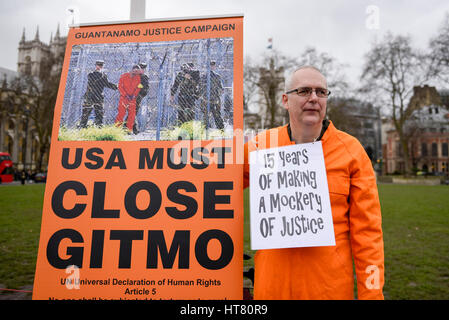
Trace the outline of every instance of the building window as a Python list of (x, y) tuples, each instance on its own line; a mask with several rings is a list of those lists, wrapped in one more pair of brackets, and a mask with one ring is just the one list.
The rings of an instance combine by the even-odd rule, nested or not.
[(401, 142), (396, 142), (396, 156), (398, 157), (402, 157), (403, 153), (402, 147), (400, 143)]
[(374, 127), (373, 123), (370, 121), (365, 121), (364, 124), (364, 128), (371, 129), (375, 128)]
[(403, 162), (399, 162), (399, 171), (400, 173), (404, 173), (405, 171), (405, 167)]
[(449, 154), (448, 147), (448, 143), (442, 143), (442, 156), (448, 156)]
[(30, 56), (26, 56), (25, 61), (25, 68), (24, 73), (27, 75), (31, 75), (32, 70), (31, 69), (31, 60)]
[(428, 156), (427, 144), (426, 143), (422, 143), (421, 146), (421, 155), (424, 157)]
[(437, 157), (438, 155), (438, 150), (437, 143), (432, 143), (432, 155), (433, 157)]

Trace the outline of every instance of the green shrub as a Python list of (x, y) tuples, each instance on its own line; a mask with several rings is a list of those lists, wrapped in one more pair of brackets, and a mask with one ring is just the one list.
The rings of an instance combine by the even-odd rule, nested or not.
[(200, 121), (191, 120), (193, 121), (186, 122), (179, 126), (162, 130), (161, 133), (161, 140), (201, 140), (221, 138), (225, 138), (226, 134), (224, 130), (218, 129), (208, 129), (207, 131), (205, 125)]
[(107, 125), (109, 126), (97, 127), (90, 127), (78, 129), (77, 128), (69, 129), (61, 126), (59, 133), (58, 140), (63, 141), (123, 141), (130, 140), (129, 138), (127, 129), (121, 128), (114, 125)]

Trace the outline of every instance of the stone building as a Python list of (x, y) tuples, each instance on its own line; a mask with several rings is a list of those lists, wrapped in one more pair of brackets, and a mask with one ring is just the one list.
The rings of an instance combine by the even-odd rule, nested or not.
[[(409, 144), (409, 148), (411, 167), (414, 172), (425, 172), (438, 175), (449, 175), (449, 107), (448, 102), (449, 94), (449, 90), (439, 90), (439, 94), (441, 103), (437, 104), (423, 105), (416, 109), (413, 113), (411, 118), (408, 122), (406, 133), (410, 136)], [(384, 170), (386, 174), (403, 173), (405, 168), (401, 146), (399, 140), (399, 136), (391, 124), (386, 132), (386, 138), (384, 162)], [(422, 87), (421, 89), (428, 91), (435, 88), (430, 87)]]
[[(35, 103), (36, 97), (30, 94), (24, 82), (25, 77), (32, 77), (37, 83), (44, 60), (48, 58), (50, 54), (58, 55), (63, 53), (65, 49), (67, 38), (61, 36), (58, 25), (55, 35), (51, 35), (49, 43), (41, 41), (38, 27), (33, 40), (27, 40), (26, 35), (24, 30), (18, 46), (18, 52), (17, 71), (7, 69), (0, 67), (0, 151), (10, 153), (16, 170), (20, 170), (25, 169), (30, 171), (34, 170), (36, 165), (37, 149), (40, 143), (39, 139), (36, 133), (35, 126), (30, 116), (30, 111)], [(54, 65), (52, 71), (56, 72), (60, 71), (62, 64), (58, 65)], [(48, 158), (48, 152), (43, 160), (44, 164), (43, 169), (47, 168)]]
[[(282, 65), (277, 67), (277, 61), (273, 55), (269, 60), (267, 67), (262, 67), (258, 68), (258, 98), (259, 114), (261, 123), (260, 128), (263, 129), (268, 129), (283, 125), (288, 122), (288, 114), (286, 110), (282, 105), (282, 92), (283, 94), (285, 80), (284, 73), (285, 68)], [(256, 120), (256, 117), (252, 116), (251, 119)]]
[(8, 152), (11, 156), (13, 162), (16, 169), (32, 169), (32, 161), (38, 142), (34, 137), (33, 125), (28, 116), (30, 105), (34, 103), (34, 98), (29, 95), (25, 92), (21, 92), (7, 87), (7, 81), (4, 79), (0, 92), (0, 150), (3, 152)]
[(332, 121), (337, 128), (352, 135), (358, 139), (364, 148), (373, 163), (382, 158), (382, 144), (381, 140), (382, 132), (382, 123), (379, 109), (374, 107), (371, 103), (364, 102), (354, 98), (334, 98), (329, 100), (328, 104), (327, 113), (328, 118)]
[[(22, 37), (19, 43), (18, 52), (18, 59), (17, 72), (21, 75), (29, 75), (37, 77), (39, 76), (41, 69), (42, 61), (49, 56), (50, 53), (56, 56), (65, 50), (67, 38), (60, 36), (59, 24), (54, 37), (51, 35), (49, 44), (45, 43), (40, 40), (39, 32), (39, 28), (37, 28), (35, 36), (33, 40), (26, 40), (25, 29), (23, 31)], [(63, 66), (55, 66), (55, 68), (59, 68)]]

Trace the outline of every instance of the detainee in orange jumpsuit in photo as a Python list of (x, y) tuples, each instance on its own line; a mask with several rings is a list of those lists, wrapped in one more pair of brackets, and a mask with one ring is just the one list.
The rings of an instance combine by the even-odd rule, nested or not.
[(336, 246), (258, 250), (255, 256), (254, 299), (354, 299), (354, 287), (353, 260), (357, 282), (357, 299), (383, 299), (384, 271), (384, 256), (380, 206), (375, 176), (371, 162), (362, 146), (357, 139), (337, 129), (330, 120), (325, 120), (328, 92), (326, 79), (317, 68), (306, 66), (296, 70), (286, 82), (286, 90), (282, 97), (282, 101), (289, 114), (289, 124), (263, 132), (245, 144), (244, 187), (249, 186), (249, 153), (254, 150), (284, 146), (299, 143), (307, 143), (319, 140), (322, 142), (333, 220)]
[(132, 132), (133, 127), (136, 114), (136, 100), (139, 92), (142, 87), (140, 75), (141, 71), (140, 65), (134, 65), (132, 71), (124, 74), (120, 77), (118, 87), (120, 94), (120, 98), (118, 106), (118, 113), (115, 122), (115, 124), (119, 126), (123, 124), (123, 119), (127, 111), (128, 115), (126, 123), (127, 128)]

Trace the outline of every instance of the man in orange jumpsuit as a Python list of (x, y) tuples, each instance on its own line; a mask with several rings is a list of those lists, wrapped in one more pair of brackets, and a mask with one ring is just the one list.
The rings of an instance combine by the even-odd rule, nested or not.
[(128, 115), (126, 123), (127, 128), (132, 132), (133, 127), (136, 114), (136, 100), (139, 92), (142, 87), (140, 75), (140, 71), (141, 69), (139, 65), (135, 65), (130, 73), (125, 73), (120, 77), (119, 82), (118, 88), (120, 93), (120, 98), (118, 106), (118, 113), (115, 122), (115, 124), (119, 126), (123, 124), (123, 120), (126, 113), (128, 110)]
[(314, 67), (306, 66), (295, 71), (286, 83), (286, 90), (282, 97), (282, 101), (289, 114), (289, 124), (263, 132), (245, 145), (244, 187), (249, 185), (249, 153), (254, 150), (311, 142), (321, 140), (323, 149), (332, 211), (336, 246), (258, 250), (255, 257), (254, 299), (354, 299), (353, 260), (357, 282), (358, 299), (383, 299), (384, 267), (383, 238), (381, 224), (381, 214), (375, 175), (370, 161), (363, 147), (355, 138), (335, 128), (330, 120), (325, 120), (327, 98), (329, 94), (325, 77)]

